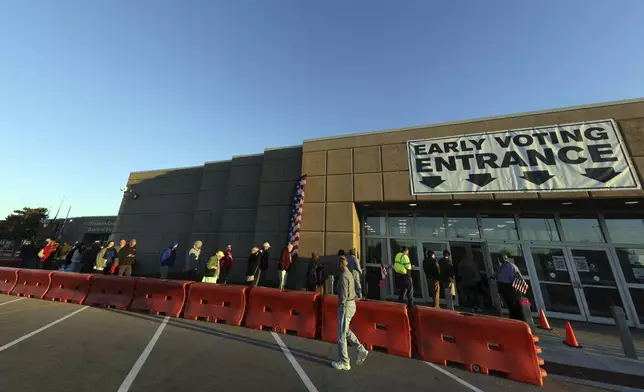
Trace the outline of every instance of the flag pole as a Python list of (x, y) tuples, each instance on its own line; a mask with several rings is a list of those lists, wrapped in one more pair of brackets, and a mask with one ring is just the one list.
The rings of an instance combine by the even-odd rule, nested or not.
[(56, 237), (59, 241), (62, 236), (64, 228), (69, 216), (72, 206), (70, 205), (64, 221), (57, 236)]

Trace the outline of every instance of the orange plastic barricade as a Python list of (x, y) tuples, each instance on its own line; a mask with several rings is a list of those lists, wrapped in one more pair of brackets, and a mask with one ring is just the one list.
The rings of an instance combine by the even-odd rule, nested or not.
[(205, 283), (193, 283), (188, 290), (188, 296), (183, 318), (196, 320), (202, 318), (208, 321), (224, 323), (236, 326), (240, 326), (243, 318), (246, 305), (246, 292), (249, 288), (245, 286), (229, 285), (220, 285)]
[(490, 370), (504, 374), (511, 380), (542, 386), (546, 372), (539, 367), (545, 362), (536, 355), (542, 351), (534, 343), (539, 340), (532, 335), (530, 328), (525, 322), (495, 317), (479, 316), (419, 306), (415, 306), (413, 315), (415, 339), (418, 351), (422, 360), (446, 365), (450, 362), (462, 364), (472, 371), (488, 374)]
[(179, 317), (185, 303), (187, 295), (187, 288), (193, 281), (181, 281), (158, 279), (139, 278), (136, 287), (133, 300), (130, 305), (129, 310), (146, 312), (155, 314)]
[(18, 277), (17, 272), (18, 274), (18, 269), (12, 268), (6, 268), (0, 267), (0, 293), (7, 294), (13, 289), (17, 281)]
[[(374, 346), (385, 350), (389, 353), (406, 357), (411, 357), (411, 339), (409, 319), (406, 306), (398, 303), (379, 301), (360, 300), (356, 302), (356, 313), (352, 320), (350, 328), (367, 349), (372, 350)], [(337, 324), (338, 296), (327, 295), (323, 297), (322, 306), (322, 340), (333, 343), (337, 342)]]
[(50, 285), (50, 278), (52, 271), (40, 270), (18, 269), (18, 278), (16, 284), (9, 294), (12, 295), (34, 298), (41, 298), (47, 291)]
[(132, 300), (138, 279), (134, 277), (128, 277), (105, 275), (98, 275), (93, 275), (89, 292), (84, 302), (85, 305), (94, 305), (127, 310)]
[(88, 294), (92, 277), (92, 275), (69, 272), (60, 272), (59, 271), (51, 273), (51, 282), (49, 290), (44, 294), (43, 299), (70, 303), (82, 304)]
[(269, 329), (279, 333), (293, 332), (301, 337), (315, 338), (318, 322), (318, 302), (319, 293), (281, 290), (268, 288), (255, 287), (250, 290), (248, 307), (246, 319), (246, 327), (256, 329)]

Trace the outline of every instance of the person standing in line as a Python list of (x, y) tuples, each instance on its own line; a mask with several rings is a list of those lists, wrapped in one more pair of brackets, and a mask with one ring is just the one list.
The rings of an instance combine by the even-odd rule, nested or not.
[(287, 276), (292, 264), (292, 257), (293, 245), (290, 243), (288, 243), (281, 253), (280, 258), (278, 270), (279, 270), (279, 289), (284, 289), (286, 285)]
[(410, 311), (414, 304), (413, 281), (411, 276), (412, 266), (409, 256), (409, 247), (404, 246), (401, 251), (395, 256), (394, 263), (394, 268), (397, 284), (399, 288), (399, 301), (403, 304), (406, 297), (408, 307)]
[(56, 250), (55, 265), (55, 269), (60, 269), (64, 267), (65, 265), (65, 261), (67, 254), (71, 251), (71, 247), (67, 241), (65, 241), (62, 246), (58, 247), (57, 252)]
[(71, 260), (71, 264), (67, 268), (68, 271), (77, 273), (81, 271), (82, 267), (83, 259), (83, 255), (88, 249), (89, 245), (79, 245), (74, 251)]
[(125, 239), (121, 239), (119, 242), (119, 245), (115, 247), (116, 251), (118, 252), (124, 247), (127, 245), (127, 241)]
[(169, 274), (169, 270), (173, 267), (176, 260), (176, 250), (179, 244), (179, 241), (173, 241), (171, 245), (167, 248), (162, 251), (160, 257), (160, 279), (167, 279)]
[(354, 277), (355, 281), (355, 288), (356, 294), (358, 298), (363, 298), (362, 287), (362, 274), (363, 272), (361, 267), (359, 258), (357, 256), (357, 252), (355, 248), (351, 248), (349, 252), (348, 263), (348, 267), (350, 271)]
[(264, 282), (267, 276), (267, 272), (269, 265), (270, 256), (269, 252), (270, 246), (269, 242), (264, 242), (260, 251), (260, 268), (258, 274), (256, 278), (259, 286), (260, 282), (261, 276), (264, 276)]
[(423, 262), (423, 268), (426, 278), (428, 282), (429, 293), (433, 299), (433, 308), (440, 308), (440, 269), (439, 264), (436, 258), (435, 252), (431, 250), (427, 250), (426, 255)]
[(256, 247), (251, 249), (250, 254), (248, 260), (246, 278), (246, 285), (257, 287), (257, 281), (255, 278), (257, 273), (258, 273), (261, 254), (260, 249)]
[(106, 262), (105, 261), (105, 254), (107, 250), (107, 247), (111, 241), (108, 241), (101, 245), (101, 246), (100, 250), (97, 255), (96, 258), (94, 265), (94, 270), (101, 271), (103, 271)]
[(228, 244), (224, 251), (224, 258), (220, 262), (220, 275), (219, 277), (222, 283), (227, 283), (228, 276), (234, 262), (232, 250), (232, 245)]
[(56, 253), (58, 246), (57, 242), (55, 240), (47, 239), (48, 242), (39, 254), (41, 263), (41, 269), (52, 270), (55, 266), (54, 261)]
[(199, 266), (199, 260), (203, 242), (199, 240), (194, 242), (193, 246), (190, 250), (187, 255), (186, 262), (184, 268), (184, 275), (183, 279), (188, 280), (193, 280), (197, 279), (197, 270)]
[(202, 282), (215, 284), (217, 283), (220, 271), (220, 260), (224, 257), (224, 253), (222, 251), (218, 251), (212, 255), (209, 259), (206, 265), (203, 278), (202, 277)]
[(443, 253), (443, 258), (439, 262), (439, 266), (441, 278), (440, 279), (441, 281), (440, 285), (443, 290), (450, 288), (449, 295), (451, 295), (453, 300), (456, 294), (455, 285), (455, 270), (451, 258), (451, 253), (446, 249)]
[(96, 260), (98, 254), (100, 250), (100, 241), (96, 241), (93, 243), (88, 245), (84, 253), (83, 253), (81, 270), (79, 271), (82, 273), (92, 273)]
[(118, 253), (118, 267), (117, 276), (132, 276), (132, 266), (135, 260), (136, 254), (136, 240), (134, 239), (128, 244), (127, 244), (120, 249)]
[(332, 362), (332, 367), (338, 370), (350, 371), (350, 360), (347, 349), (347, 339), (355, 346), (358, 354), (356, 364), (361, 365), (369, 353), (350, 329), (350, 323), (356, 312), (356, 305), (355, 280), (352, 273), (348, 270), (348, 259), (344, 256), (340, 256), (339, 266), (340, 272), (338, 287), (338, 309), (337, 318), (338, 322), (337, 333), (337, 339), (339, 360)]
[(315, 292), (320, 290), (323, 283), (323, 267), (319, 261), (319, 254), (314, 252), (308, 265), (307, 272), (307, 291)]
[(520, 271), (516, 265), (509, 260), (509, 256), (507, 254), (502, 257), (502, 264), (500, 268), (493, 277), (497, 280), (497, 285), (499, 293), (505, 303), (510, 315), (510, 318), (521, 321), (523, 320), (521, 307), (520, 308), (519, 300), (521, 297), (520, 293), (515, 290), (513, 286), (514, 280), (521, 275)]
[(101, 273), (106, 274), (112, 266), (116, 261), (118, 257), (118, 254), (115, 248), (115, 243), (113, 240), (109, 240), (106, 245), (99, 255), (97, 256), (97, 260), (95, 269)]
[(36, 268), (39, 263), (38, 251), (37, 251), (32, 240), (24, 243), (21, 247), (21, 251), (20, 255), (21, 259), (21, 268), (26, 268), (31, 269)]

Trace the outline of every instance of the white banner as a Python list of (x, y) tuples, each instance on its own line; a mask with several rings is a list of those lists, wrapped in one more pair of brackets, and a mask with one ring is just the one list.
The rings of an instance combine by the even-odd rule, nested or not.
[(407, 145), (410, 168), (410, 178), (412, 194), (417, 195), (447, 193), (497, 192), (601, 190), (622, 189), (641, 189), (640, 183), (616, 124), (612, 119), (582, 123), (474, 134), (460, 136), (408, 141)]

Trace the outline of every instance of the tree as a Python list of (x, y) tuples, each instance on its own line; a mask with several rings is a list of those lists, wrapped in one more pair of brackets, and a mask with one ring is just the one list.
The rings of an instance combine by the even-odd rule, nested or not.
[(47, 218), (48, 212), (47, 208), (32, 208), (24, 207), (22, 210), (14, 210), (14, 212), (8, 215), (4, 221), (0, 222), (0, 238), (10, 239), (14, 241), (29, 240), (34, 239), (38, 230), (40, 224), (43, 219)]

